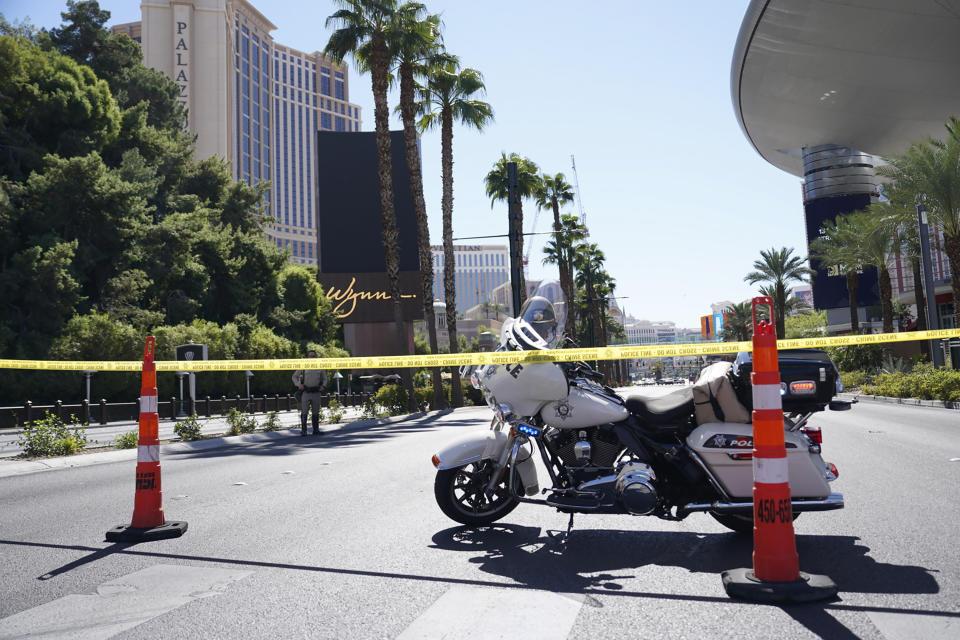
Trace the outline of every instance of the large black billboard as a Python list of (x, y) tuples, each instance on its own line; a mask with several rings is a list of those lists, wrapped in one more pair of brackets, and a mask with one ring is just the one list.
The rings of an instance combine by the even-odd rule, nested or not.
[[(339, 309), (338, 315), (343, 322), (391, 322), (393, 318), (386, 277), (385, 253), (382, 240), (382, 222), (375, 132), (340, 132), (318, 131), (317, 182), (318, 195), (319, 279), (325, 291)], [(422, 310), (419, 280), (420, 270), (416, 223), (402, 132), (391, 132), (392, 173), (394, 204), (400, 238), (399, 259), (405, 320), (422, 319)]]
[[(834, 221), (837, 215), (865, 209), (872, 202), (869, 194), (854, 195), (820, 198), (806, 203), (804, 207), (808, 248), (811, 242), (820, 235), (820, 229), (826, 221)], [(814, 299), (814, 306), (817, 310), (849, 307), (849, 296), (846, 284), (846, 276), (835, 267), (822, 265), (817, 260), (811, 260), (811, 265), (817, 271), (811, 279)], [(857, 293), (858, 306), (869, 306), (879, 304), (880, 298), (876, 267), (871, 267), (864, 270), (859, 276), (859, 285)]]

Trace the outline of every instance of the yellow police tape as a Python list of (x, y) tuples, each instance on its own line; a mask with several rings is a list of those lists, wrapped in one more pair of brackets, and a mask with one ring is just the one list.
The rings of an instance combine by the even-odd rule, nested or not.
[[(561, 349), (542, 351), (465, 353), (428, 355), (331, 358), (183, 361), (156, 361), (156, 369), (161, 372), (180, 371), (200, 372), (209, 371), (328, 369), (391, 369), (409, 367), (444, 367), (497, 364), (656, 358), (679, 356), (701, 356), (733, 353), (752, 350), (752, 342), (737, 342), (673, 344), (652, 346), (624, 345), (595, 348)], [(778, 349), (814, 348), (941, 339), (960, 337), (960, 328), (932, 331), (880, 334), (863, 334), (828, 337), (778, 340)], [(48, 361), (0, 359), (0, 369), (55, 370), (78, 371), (141, 371), (142, 361)]]

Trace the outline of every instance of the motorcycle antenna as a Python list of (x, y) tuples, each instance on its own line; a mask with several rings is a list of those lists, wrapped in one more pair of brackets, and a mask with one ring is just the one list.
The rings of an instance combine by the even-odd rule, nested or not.
[(580, 215), (580, 222), (583, 227), (586, 228), (586, 214), (582, 205), (581, 192), (579, 184), (577, 170), (575, 162), (575, 156), (571, 153), (571, 161), (574, 179), (575, 181), (576, 195), (578, 207)]

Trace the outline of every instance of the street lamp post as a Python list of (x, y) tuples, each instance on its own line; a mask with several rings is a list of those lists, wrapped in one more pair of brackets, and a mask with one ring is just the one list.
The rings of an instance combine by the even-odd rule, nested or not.
[(336, 388), (337, 396), (341, 395), (340, 394), (340, 381), (343, 377), (341, 373), (338, 370), (333, 376), (336, 382)]
[(185, 408), (184, 385), (183, 387), (184, 379), (189, 373), (186, 371), (177, 371), (176, 373), (179, 383), (179, 398), (180, 396), (179, 408), (176, 415), (177, 418), (184, 417), (187, 415)]
[[(925, 284), (928, 318), (928, 326), (931, 331), (940, 329), (936, 306), (936, 295), (932, 272), (929, 239), (926, 210), (924, 204), (918, 204), (917, 209), (921, 251), (920, 256)], [(930, 345), (934, 368), (940, 368), (944, 366), (944, 357), (938, 340), (931, 340)]]
[(250, 388), (251, 379), (254, 375), (253, 372), (249, 370), (245, 371), (246, 383), (246, 393), (248, 404), (251, 397)]

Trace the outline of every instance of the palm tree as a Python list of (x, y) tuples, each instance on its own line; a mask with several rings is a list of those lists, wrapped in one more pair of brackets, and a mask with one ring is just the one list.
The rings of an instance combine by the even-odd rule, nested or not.
[(866, 266), (873, 266), (877, 268), (882, 311), (883, 333), (893, 333), (893, 318), (892, 287), (890, 275), (887, 266), (887, 258), (892, 252), (894, 233), (894, 228), (890, 221), (881, 217), (862, 210), (848, 215), (849, 222), (856, 229), (861, 240), (859, 248), (860, 261)]
[[(558, 266), (559, 276), (561, 288), (567, 301), (573, 301), (573, 276), (570, 264), (564, 253), (567, 248), (562, 240), (563, 228), (560, 213), (560, 206), (574, 201), (573, 187), (566, 181), (563, 173), (559, 173), (554, 176), (545, 174), (541, 176), (541, 184), (535, 195), (538, 207), (543, 208), (549, 206), (552, 210), (554, 222), (554, 248), (557, 252), (556, 259), (552, 261)], [(565, 333), (572, 336), (575, 328), (575, 314), (568, 311), (565, 322)]]
[(727, 342), (747, 341), (751, 340), (753, 332), (753, 325), (752, 304), (749, 300), (742, 302), (733, 304), (728, 310), (724, 311), (724, 324), (722, 336), (722, 341)]
[[(403, 316), (399, 278), (399, 236), (393, 194), (389, 113), (387, 98), (389, 70), (391, 66), (391, 54), (388, 43), (392, 31), (397, 29), (398, 9), (396, 0), (334, 0), (341, 8), (326, 19), (327, 29), (334, 25), (339, 27), (332, 33), (324, 50), (325, 54), (340, 64), (349, 53), (370, 71), (374, 101), (376, 140), (382, 223), (382, 235), (390, 295), (392, 300), (398, 353), (406, 354), (409, 350)], [(401, 372), (411, 408), (416, 406), (411, 371), (404, 367)]]
[(543, 264), (563, 264), (564, 268), (559, 270), (563, 273), (565, 269), (570, 279), (568, 289), (563, 287), (563, 282), (561, 278), (561, 286), (565, 296), (566, 312), (565, 329), (566, 335), (572, 338), (576, 336), (577, 318), (577, 292), (574, 285), (576, 269), (575, 264), (575, 257), (578, 243), (581, 243), (586, 236), (586, 229), (575, 215), (563, 214), (560, 221), (560, 233), (554, 233), (554, 237), (545, 244)]
[[(399, 109), (403, 126), (405, 149), (415, 215), (417, 222), (422, 303), (431, 353), (438, 353), (438, 347), (434, 308), (433, 287), (433, 263), (426, 207), (423, 192), (423, 182), (416, 125), (417, 108), (415, 94), (417, 77), (425, 74), (429, 63), (439, 55), (441, 47), (440, 20), (439, 15), (429, 15), (423, 18), (424, 6), (416, 3), (406, 3), (397, 10), (397, 28), (391, 30), (389, 44), (393, 57), (398, 63), (398, 74), (400, 82), (400, 100)], [(437, 408), (444, 406), (445, 395), (443, 390), (440, 367), (432, 367), (433, 406)]]
[[(517, 250), (519, 256), (523, 257), (523, 222), (522, 199), (534, 197), (540, 187), (539, 167), (532, 161), (515, 153), (509, 155), (502, 153), (492, 169), (484, 178), (486, 195), (491, 198), (491, 208), (500, 200), (506, 201), (508, 197), (508, 190), (509, 182), (507, 165), (511, 162), (517, 163), (517, 196), (519, 200), (517, 204), (518, 215), (513, 221), (513, 227), (509, 232), (519, 239)], [(520, 299), (521, 306), (527, 298), (525, 278), (521, 267), (519, 279)], [(514, 314), (519, 313), (519, 309), (513, 309)]]
[(601, 328), (601, 302), (599, 298), (600, 290), (603, 284), (605, 256), (595, 243), (583, 243), (578, 245), (575, 257), (575, 264), (577, 269), (576, 284), (584, 293), (586, 312), (589, 327), (586, 334), (591, 347), (605, 346)]
[[(946, 124), (947, 140), (930, 139), (913, 145), (904, 155), (892, 158), (889, 166), (882, 168), (881, 173), (893, 178), (896, 185), (919, 196), (916, 204), (923, 203), (927, 206), (929, 218), (944, 232), (944, 250), (950, 263), (952, 292), (956, 327), (960, 325), (960, 271), (960, 120), (952, 116)], [(933, 291), (927, 291), (928, 295), (934, 295)]]
[(859, 333), (858, 312), (858, 297), (859, 273), (863, 267), (858, 254), (860, 240), (857, 231), (849, 222), (846, 216), (839, 214), (833, 222), (827, 221), (820, 230), (821, 235), (810, 244), (811, 256), (827, 269), (834, 268), (845, 275), (848, 294), (851, 333)]
[[(458, 122), (481, 131), (495, 117), (490, 105), (474, 98), (484, 92), (485, 88), (481, 73), (472, 68), (460, 69), (458, 59), (452, 58), (429, 69), (426, 87), (418, 87), (418, 113), (422, 116), (419, 125), (421, 131), (439, 126), (441, 130), (442, 178), (442, 232), (444, 259), (444, 289), (450, 353), (459, 353), (456, 326), (457, 317), (455, 281), (455, 267), (452, 226), (453, 198), (453, 123)], [(454, 406), (462, 406), (462, 391), (458, 368), (452, 370), (451, 386)]]
[(756, 271), (751, 272), (743, 279), (751, 284), (768, 283), (772, 285), (776, 330), (778, 339), (783, 339), (785, 331), (784, 324), (787, 287), (792, 282), (806, 282), (806, 278), (811, 271), (804, 263), (804, 259), (793, 255), (793, 249), (784, 247), (778, 250), (774, 248), (767, 250), (761, 250), (761, 259), (754, 262), (753, 267)]

